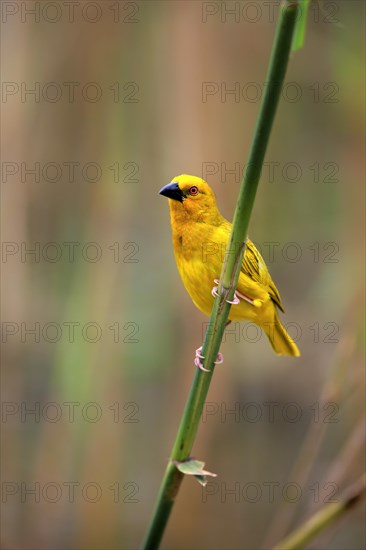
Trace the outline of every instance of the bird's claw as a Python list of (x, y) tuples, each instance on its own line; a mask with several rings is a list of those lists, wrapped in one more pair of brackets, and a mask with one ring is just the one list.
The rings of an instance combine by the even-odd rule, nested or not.
[[(202, 350), (202, 346), (201, 346), (196, 350), (195, 355), (194, 363), (196, 367), (205, 372), (210, 372), (210, 369), (206, 369), (203, 365), (200, 359), (204, 359), (204, 356), (201, 354)], [(219, 352), (216, 359), (215, 364), (222, 364), (224, 360), (223, 355), (221, 352)]]
[(217, 297), (218, 295), (218, 286), (217, 286), (219, 282), (219, 280), (218, 279), (214, 279), (214, 282), (216, 286), (213, 287), (211, 292), (212, 296)]
[[(240, 299), (246, 301), (255, 307), (261, 307), (263, 303), (262, 300), (258, 299), (252, 299), (242, 294), (238, 291), (236, 291), (233, 296), (233, 300), (226, 300), (226, 302), (232, 305), (236, 305), (240, 304)], [(211, 293), (214, 297), (218, 296), (218, 286), (219, 280), (214, 278), (214, 282), (216, 286), (213, 287)]]
[(240, 302), (240, 300), (237, 295), (235, 291), (233, 298), (233, 300), (226, 300), (227, 303), (234, 305), (238, 305)]
[(222, 353), (220, 352), (219, 352), (216, 359), (217, 359), (214, 363), (215, 365), (220, 364), (222, 364), (224, 362), (224, 358)]

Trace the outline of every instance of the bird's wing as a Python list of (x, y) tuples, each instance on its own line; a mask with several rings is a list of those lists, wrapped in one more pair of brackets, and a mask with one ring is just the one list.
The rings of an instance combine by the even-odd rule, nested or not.
[(242, 264), (241, 272), (249, 277), (267, 291), (271, 299), (277, 304), (281, 311), (284, 311), (281, 299), (278, 291), (271, 277), (267, 267), (261, 255), (251, 240), (247, 239), (245, 252)]
[[(264, 260), (252, 241), (248, 238), (246, 244), (245, 252), (243, 260), (240, 274), (237, 286), (238, 291), (252, 299), (258, 298), (264, 302), (271, 298), (274, 301), (281, 311), (285, 311), (278, 291), (271, 277)], [(228, 240), (231, 230), (231, 223), (224, 219), (218, 228), (221, 238), (223, 231)], [(215, 240), (219, 240), (218, 236)], [(226, 239), (225, 246), (228, 241)]]

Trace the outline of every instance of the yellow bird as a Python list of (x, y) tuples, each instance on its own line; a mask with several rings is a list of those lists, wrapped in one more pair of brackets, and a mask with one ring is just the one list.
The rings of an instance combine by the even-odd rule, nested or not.
[[(169, 203), (174, 252), (178, 269), (185, 287), (196, 306), (208, 317), (211, 312), (224, 257), (232, 226), (220, 213), (217, 207), (214, 193), (206, 181), (198, 177), (184, 174), (173, 178), (172, 182), (160, 189), (160, 194), (168, 197)], [(229, 314), (228, 321), (251, 321), (261, 327), (268, 337), (275, 352), (280, 355), (300, 356), (299, 349), (289, 336), (280, 321), (277, 312), (277, 308), (284, 311), (279, 293), (271, 277), (265, 262), (253, 243), (247, 238), (245, 252), (237, 287)], [(200, 347), (196, 353), (195, 365), (203, 369), (200, 359), (202, 356)], [(218, 362), (222, 362), (222, 357), (219, 353)]]

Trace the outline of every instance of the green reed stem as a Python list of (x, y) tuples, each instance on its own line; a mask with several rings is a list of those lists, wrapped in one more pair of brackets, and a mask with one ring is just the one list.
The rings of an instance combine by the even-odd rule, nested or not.
[(240, 271), (244, 252), (244, 245), (265, 155), (286, 72), (299, 6), (297, 0), (286, 0), (281, 6), (279, 19), (269, 64), (265, 90), (249, 155), (248, 167), (242, 180), (233, 221), (232, 229), (221, 274), (219, 286), (219, 296), (215, 299), (203, 345), (202, 354), (204, 356), (203, 365), (210, 372), (196, 371), (167, 468), (162, 482), (155, 509), (143, 546), (143, 550), (154, 550), (158, 548), (182, 480), (184, 475), (175, 467), (174, 461), (183, 462), (189, 458), (197, 432), (202, 412), (214, 370), (214, 363), (220, 347), (231, 305), (226, 302), (233, 297)]

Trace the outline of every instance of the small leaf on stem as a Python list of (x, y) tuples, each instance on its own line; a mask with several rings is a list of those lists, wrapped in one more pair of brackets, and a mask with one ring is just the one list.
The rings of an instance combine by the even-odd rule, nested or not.
[(184, 474), (191, 475), (195, 476), (197, 480), (202, 486), (206, 486), (207, 482), (207, 476), (217, 477), (217, 474), (204, 470), (205, 462), (191, 458), (183, 462), (173, 461), (178, 470)]

